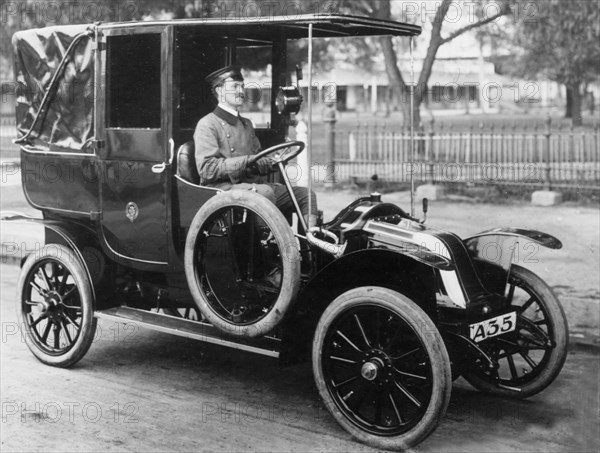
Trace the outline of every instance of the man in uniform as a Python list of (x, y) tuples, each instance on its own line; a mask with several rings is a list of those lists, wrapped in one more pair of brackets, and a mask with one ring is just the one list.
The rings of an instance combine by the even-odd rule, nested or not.
[[(238, 66), (227, 66), (212, 73), (206, 77), (218, 101), (218, 105), (214, 111), (200, 119), (194, 132), (195, 158), (202, 185), (227, 190), (233, 189), (254, 190), (271, 201), (286, 215), (294, 211), (294, 205), (284, 184), (268, 183), (266, 176), (273, 171), (273, 160), (269, 157), (264, 157), (253, 163), (253, 157), (262, 149), (251, 121), (239, 115), (239, 109), (244, 101), (244, 79)], [(316, 225), (317, 206), (315, 194), (311, 192), (311, 214), (308, 213), (308, 190), (303, 187), (293, 187), (294, 193), (309, 227)]]

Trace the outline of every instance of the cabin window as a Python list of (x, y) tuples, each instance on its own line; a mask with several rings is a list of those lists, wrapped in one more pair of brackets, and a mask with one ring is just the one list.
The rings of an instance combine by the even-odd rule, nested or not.
[(107, 38), (107, 126), (113, 128), (138, 128), (159, 129), (161, 125), (161, 34), (136, 34), (134, 35), (111, 36)]

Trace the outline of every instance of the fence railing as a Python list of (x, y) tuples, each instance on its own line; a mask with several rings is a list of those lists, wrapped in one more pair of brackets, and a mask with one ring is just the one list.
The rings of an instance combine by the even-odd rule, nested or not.
[(517, 126), (497, 128), (493, 127), (473, 126), (459, 131), (445, 130), (415, 130), (414, 135), (414, 160), (411, 156), (411, 135), (408, 129), (391, 130), (381, 126), (359, 126), (349, 131), (336, 130), (336, 149), (335, 174), (338, 181), (375, 175), (389, 182), (410, 182), (411, 172), (417, 183), (439, 183), (468, 182), (489, 184), (579, 188), (600, 190), (600, 128), (582, 130), (554, 128), (548, 120), (545, 126), (519, 130)]
[(12, 141), (17, 135), (15, 120), (13, 116), (5, 117), (0, 116), (0, 159), (1, 161), (18, 159), (20, 155), (19, 146), (12, 143)]

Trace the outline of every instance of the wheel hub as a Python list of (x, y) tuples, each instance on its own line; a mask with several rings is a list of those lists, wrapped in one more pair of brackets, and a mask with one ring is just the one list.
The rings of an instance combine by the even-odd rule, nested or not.
[(61, 302), (62, 304), (62, 299), (60, 295), (54, 291), (50, 291), (46, 296), (44, 301), (37, 303), (43, 315), (54, 317), (54, 315), (58, 314), (59, 309)]
[(365, 363), (364, 363), (361, 368), (361, 374), (363, 378), (369, 381), (373, 381), (377, 377), (378, 369), (378, 365), (375, 363), (370, 361)]
[(377, 378), (381, 371), (384, 367), (384, 362), (378, 357), (372, 357), (371, 359), (363, 364), (361, 368), (361, 376), (365, 379), (369, 381), (373, 381)]

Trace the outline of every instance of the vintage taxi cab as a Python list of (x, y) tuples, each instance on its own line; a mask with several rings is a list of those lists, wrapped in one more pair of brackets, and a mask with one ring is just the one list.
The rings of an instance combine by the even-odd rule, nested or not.
[[(23, 190), (29, 203), (41, 212), (40, 219), (13, 215), (3, 221), (42, 223), (47, 242), (24, 260), (18, 284), (18, 313), (26, 328), (26, 342), (35, 357), (47, 365), (67, 367), (82, 359), (91, 345), (98, 318), (118, 320), (279, 359), (284, 365), (312, 359), (315, 383), (325, 404), (340, 425), (358, 440), (379, 448), (402, 449), (416, 445), (435, 429), (446, 411), (454, 378), (461, 375), (479, 390), (523, 399), (544, 390), (558, 375), (567, 356), (567, 322), (556, 295), (538, 276), (508, 260), (489, 259), (489, 243), (508, 251), (517, 239), (557, 249), (561, 241), (541, 232), (508, 227), (494, 229), (466, 239), (427, 226), (413, 215), (373, 194), (356, 200), (331, 219), (309, 230), (299, 214), (296, 228), (266, 199), (251, 191), (223, 191), (200, 185), (191, 140), (196, 121), (215, 107), (204, 76), (228, 64), (265, 68), (269, 83), (259, 88), (260, 99), (242, 113), (253, 120), (265, 154), (276, 156), (277, 177), (291, 188), (284, 164), (305, 149), (305, 143), (286, 141), (290, 117), (303, 101), (293, 69), (298, 62), (286, 59), (289, 42), (308, 39), (308, 79), (311, 84), (312, 39), (388, 35), (411, 37), (420, 34), (420, 27), (410, 24), (344, 15), (310, 15), (291, 18), (273, 17), (250, 21), (197, 19), (62, 26), (17, 32), (13, 39), (18, 93), (16, 114), (20, 145)], [(267, 278), (275, 268), (282, 278)]]

